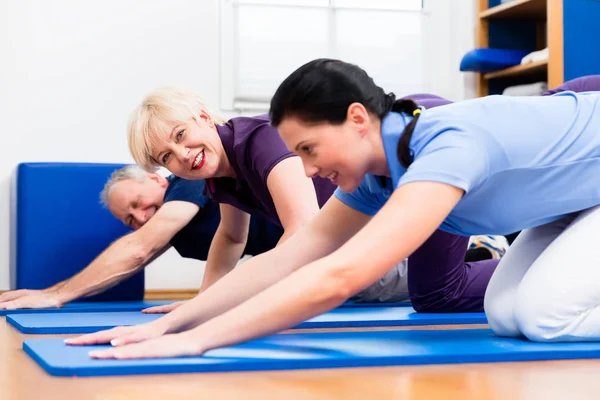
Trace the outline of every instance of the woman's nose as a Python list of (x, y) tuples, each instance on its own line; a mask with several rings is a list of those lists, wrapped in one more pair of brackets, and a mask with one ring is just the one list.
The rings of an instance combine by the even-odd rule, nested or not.
[(318, 168), (311, 164), (305, 163), (304, 162), (304, 167), (306, 176), (310, 178), (311, 178), (315, 177), (318, 173)]
[(177, 151), (178, 158), (182, 161), (184, 162), (188, 162), (190, 159), (190, 157), (191, 153), (189, 148), (185, 147), (180, 147)]

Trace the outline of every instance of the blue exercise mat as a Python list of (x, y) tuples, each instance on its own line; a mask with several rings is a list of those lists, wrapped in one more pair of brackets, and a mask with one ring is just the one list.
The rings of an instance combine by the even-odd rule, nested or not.
[(343, 308), (367, 307), (412, 307), (412, 303), (410, 301), (404, 302), (388, 302), (370, 303), (372, 302), (366, 303), (356, 302), (349, 300), (338, 307)]
[[(164, 305), (171, 303), (171, 301), (128, 301), (124, 302), (79, 302), (69, 303), (60, 308), (37, 308), (10, 310), (0, 310), (0, 316), (12, 314), (45, 313), (87, 312), (101, 312), (124, 311), (140, 311), (146, 308)], [(339, 307), (344, 308), (373, 307), (410, 307), (412, 303), (408, 302), (384, 303), (357, 303), (349, 301), (344, 303)]]
[(126, 311), (140, 311), (146, 308), (172, 303), (167, 301), (128, 301), (126, 302), (76, 302), (67, 304), (61, 308), (36, 308), (28, 309), (6, 310), (0, 310), (0, 316), (5, 315), (20, 314), (43, 313), (56, 313), (79, 312), (103, 312)]
[[(456, 324), (484, 324), (488, 321), (483, 313), (471, 313), (437, 314), (417, 313), (410, 307), (377, 307), (373, 308), (338, 308), (329, 312), (308, 320), (294, 327), (303, 329), (316, 328), (376, 327), (381, 326), (414, 326)], [(161, 317), (163, 314), (144, 314), (140, 312), (121, 312), (93, 313), (60, 313), (16, 314), (7, 316), (6, 321), (23, 333), (40, 334), (74, 334), (89, 333), (121, 326), (135, 325), (150, 322)]]
[(210, 350), (201, 357), (187, 357), (133, 360), (96, 360), (88, 356), (88, 351), (106, 348), (110, 346), (66, 346), (61, 339), (54, 338), (25, 340), (22, 348), (49, 374), (59, 376), (96, 376), (206, 372), (312, 369), (350, 367), (446, 364), (543, 360), (600, 358), (600, 343), (534, 343), (525, 339), (496, 337), (490, 329), (474, 329), (470, 330), (434, 330), (430, 331), (408, 330), (287, 334), (279, 334), (233, 346)]

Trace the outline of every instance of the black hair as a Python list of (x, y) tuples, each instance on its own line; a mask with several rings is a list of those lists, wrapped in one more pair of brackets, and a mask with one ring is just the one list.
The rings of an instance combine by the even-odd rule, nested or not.
[(415, 115), (411, 122), (405, 127), (397, 147), (397, 156), (403, 166), (407, 169), (413, 160), (408, 146), (420, 113), (413, 114), (418, 108), (416, 103), (409, 99), (397, 99), (393, 93), (386, 94), (382, 88), (376, 85), (371, 77), (362, 69), (356, 65), (333, 59), (316, 59), (301, 66), (283, 81), (276, 91), (271, 100), (269, 113), (271, 124), (275, 127), (279, 126), (285, 117), (296, 117), (303, 121), (311, 123), (320, 123), (325, 122), (336, 125), (346, 122), (348, 107), (355, 102), (361, 103), (370, 113), (376, 115), (380, 120), (391, 111)]

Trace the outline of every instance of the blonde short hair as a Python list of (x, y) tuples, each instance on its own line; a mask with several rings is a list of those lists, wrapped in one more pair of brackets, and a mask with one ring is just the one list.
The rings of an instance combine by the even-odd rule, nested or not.
[(215, 124), (223, 124), (227, 121), (219, 116), (210, 112), (205, 105), (201, 97), (194, 92), (179, 88), (166, 87), (154, 90), (145, 97), (142, 102), (132, 113), (128, 126), (128, 143), (130, 152), (137, 165), (149, 172), (155, 172), (160, 165), (152, 156), (152, 148), (158, 137), (158, 133), (165, 131), (170, 124), (185, 122), (192, 118), (199, 122), (201, 110), (205, 112)]

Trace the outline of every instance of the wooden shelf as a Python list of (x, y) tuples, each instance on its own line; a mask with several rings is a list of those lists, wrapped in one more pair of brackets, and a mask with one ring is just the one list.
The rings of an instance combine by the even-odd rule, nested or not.
[(510, 2), (493, 7), (479, 13), (479, 18), (484, 19), (531, 19), (546, 20), (546, 0), (513, 0)]
[(546, 71), (548, 66), (548, 61), (546, 60), (515, 66), (498, 71), (493, 72), (484, 74), (484, 79), (488, 80), (490, 79), (501, 78), (539, 73)]

